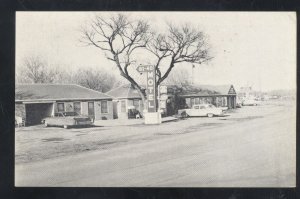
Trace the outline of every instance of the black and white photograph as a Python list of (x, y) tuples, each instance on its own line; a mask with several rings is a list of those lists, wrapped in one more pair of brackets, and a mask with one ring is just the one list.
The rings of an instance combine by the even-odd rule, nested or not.
[(15, 129), (14, 183), (16, 187), (193, 187), (265, 187), (290, 188), (296, 186), (296, 129), (297, 19), (295, 12), (233, 12), (175, 11), (99, 11), (95, 12), (55, 11), (17, 11), (15, 25)]

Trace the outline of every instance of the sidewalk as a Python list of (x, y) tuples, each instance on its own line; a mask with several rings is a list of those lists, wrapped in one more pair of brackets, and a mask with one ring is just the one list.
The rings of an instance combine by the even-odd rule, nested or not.
[[(104, 120), (98, 120), (94, 122), (94, 125), (97, 126), (124, 126), (135, 125), (144, 124), (144, 119), (142, 118), (140, 119), (122, 119)], [(171, 116), (168, 117), (166, 117), (162, 118), (162, 123), (174, 121), (178, 120), (179, 119)]]

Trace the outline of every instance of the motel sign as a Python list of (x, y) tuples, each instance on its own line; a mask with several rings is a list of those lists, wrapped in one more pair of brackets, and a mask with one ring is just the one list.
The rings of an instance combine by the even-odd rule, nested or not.
[(146, 90), (148, 102), (148, 112), (156, 112), (156, 96), (155, 89), (156, 79), (155, 70), (154, 66), (150, 65), (141, 65), (137, 67), (137, 71), (141, 73), (146, 72), (147, 72), (147, 88)]

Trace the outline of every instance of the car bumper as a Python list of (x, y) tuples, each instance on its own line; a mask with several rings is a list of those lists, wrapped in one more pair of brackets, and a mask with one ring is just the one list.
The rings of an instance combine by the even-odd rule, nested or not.
[(75, 126), (78, 125), (90, 125), (93, 123), (90, 121), (77, 121), (75, 125)]

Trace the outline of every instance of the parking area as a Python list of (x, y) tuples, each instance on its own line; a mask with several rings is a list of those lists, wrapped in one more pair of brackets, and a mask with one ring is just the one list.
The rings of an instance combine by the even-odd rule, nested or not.
[[(216, 117), (212, 118), (200, 117), (191, 118), (165, 123), (158, 125), (145, 125), (138, 121), (129, 122), (127, 126), (125, 122), (118, 126), (107, 125), (84, 128), (76, 128), (66, 129), (55, 127), (44, 127), (43, 125), (15, 128), (15, 158), (16, 164), (38, 161), (64, 156), (67, 156), (90, 151), (99, 150), (107, 150), (125, 145), (135, 144), (149, 141), (150, 140), (158, 140), (168, 136), (177, 136), (189, 133), (200, 131), (207, 129), (217, 128), (222, 126), (233, 125), (244, 122), (265, 118), (271, 115), (279, 115), (292, 110), (293, 104), (289, 102), (275, 102), (271, 103), (265, 103), (260, 106), (246, 106), (239, 109), (229, 110), (225, 117)], [(244, 126), (251, 128), (246, 122)], [(245, 128), (245, 132), (250, 129)], [(108, 121), (109, 125), (112, 122)]]
[(38, 126), (16, 128), (15, 186), (75, 186), (126, 187), (130, 186), (139, 187), (155, 187), (159, 186), (166, 187), (287, 187), (295, 186), (296, 138), (296, 116), (295, 101), (266, 102), (260, 106), (249, 106), (229, 111), (227, 117), (199, 118), (191, 118), (155, 125), (146, 125), (142, 124), (84, 128), (65, 129), (61, 128)]

